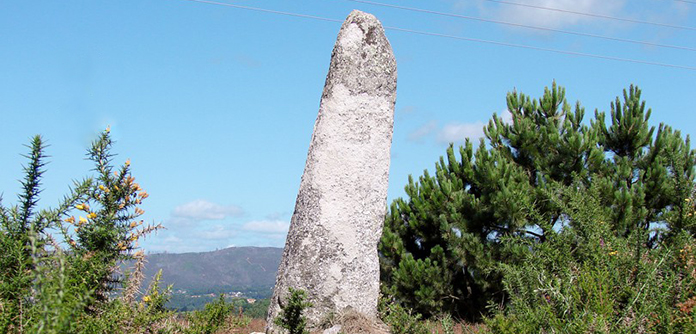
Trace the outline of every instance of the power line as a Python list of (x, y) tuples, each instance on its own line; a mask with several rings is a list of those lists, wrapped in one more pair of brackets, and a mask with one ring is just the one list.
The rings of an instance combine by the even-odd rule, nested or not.
[[(569, 55), (632, 63), (689, 70), (696, 71), (696, 67), (649, 61), (600, 55), (539, 47), (529, 45), (508, 43), (488, 40), (464, 37), (423, 31), (414, 30), (397, 27), (384, 26), (384, 30), (391, 30), (427, 36), (440, 37), (458, 40), (497, 45), (501, 46), (519, 48)], [(214, 1), (204, 0), (181, 0), (185, 1), (229, 7), (253, 11), (303, 18), (331, 22), (342, 23), (343, 20), (334, 19), (304, 14), (266, 9), (254, 7), (238, 5)]]
[(253, 11), (255, 11), (276, 14), (294, 17), (313, 19), (318, 20), (332, 22), (342, 23), (344, 20), (333, 19), (310, 15), (288, 12), (267, 9), (247, 6), (238, 5), (227, 3), (213, 1), (201, 0), (182, 0), (187, 1), (207, 4), (224, 6)]
[(528, 25), (509, 22), (505, 21), (488, 19), (451, 13), (441, 12), (417, 8), (396, 5), (363, 0), (346, 0), (348, 1), (373, 5), (410, 11), (464, 19), (511, 26), (567, 34), (616, 41), (650, 46), (677, 49), (691, 51), (696, 51), (696, 48), (692, 48), (688, 47), (655, 43), (649, 42), (601, 35), (578, 32)]
[[(675, 25), (657, 22), (639, 20), (610, 16), (606, 15), (582, 12), (568, 10), (535, 5), (512, 2), (501, 0), (484, 0), (486, 1), (508, 5), (520, 6), (525, 7), (531, 8), (565, 13), (586, 16), (607, 19), (627, 22), (650, 25), (666, 27), (677, 29), (696, 31), (696, 27), (683, 26), (679, 25)], [(682, 1), (687, 1), (685, 0), (679, 0)]]
[(650, 65), (691, 70), (696, 71), (696, 67), (687, 66), (664, 63), (617, 57), (577, 52), (555, 49), (539, 47), (521, 44), (517, 44), (479, 39), (458, 36), (420, 31), (413, 30), (395, 27), (389, 27), (385, 26), (384, 29), (399, 31), (422, 35), (442, 37), (447, 38), (475, 42), (511, 47), (535, 50), (575, 56), (587, 57), (601, 59)]

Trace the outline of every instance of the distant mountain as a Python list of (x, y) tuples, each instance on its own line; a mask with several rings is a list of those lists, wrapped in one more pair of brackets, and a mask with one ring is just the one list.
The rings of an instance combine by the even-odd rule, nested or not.
[(145, 267), (146, 286), (158, 270), (162, 269), (162, 282), (161, 286), (174, 285), (173, 290), (185, 290), (187, 295), (198, 294), (240, 291), (249, 297), (258, 298), (269, 298), (275, 283), (276, 274), (282, 255), (283, 248), (261, 247), (234, 247), (210, 252), (173, 254), (164, 253), (147, 255)]

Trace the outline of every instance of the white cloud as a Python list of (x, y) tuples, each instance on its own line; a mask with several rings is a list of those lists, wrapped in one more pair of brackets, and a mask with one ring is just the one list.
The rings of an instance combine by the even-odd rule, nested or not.
[[(421, 126), (409, 134), (408, 139), (411, 141), (418, 141), (435, 133), (435, 140), (439, 143), (463, 143), (467, 137), (472, 141), (476, 141), (480, 138), (484, 138), (484, 133), (483, 128), (489, 123), (484, 121), (468, 122), (451, 122), (446, 124), (441, 128), (438, 127), (437, 122), (433, 120)], [(506, 124), (512, 124), (512, 115), (507, 109), (503, 109), (497, 116)]]
[(418, 141), (429, 135), (434, 132), (437, 128), (437, 122), (433, 120), (432, 120), (416, 129), (410, 133), (408, 135), (408, 140), (411, 141)]
[(452, 7), (455, 11), (460, 12), (464, 11), (472, 7), (476, 7), (480, 9), (484, 7), (484, 0), (451, 0), (452, 4)]
[(438, 134), (437, 139), (439, 143), (462, 143), (466, 138), (470, 138), (472, 141), (484, 136), (483, 129), (485, 123), (480, 121), (473, 123), (447, 123)]
[(399, 113), (408, 114), (414, 113), (416, 111), (416, 107), (412, 105), (408, 105), (403, 107), (398, 110)]
[(266, 220), (274, 220), (272, 221), (278, 220), (282, 220), (283, 218), (288, 216), (290, 214), (287, 212), (274, 212), (272, 213), (267, 215), (265, 219)]
[[(233, 205), (222, 205), (199, 199), (181, 205), (175, 208), (164, 224), (168, 228), (162, 235), (146, 240), (143, 244), (144, 249), (151, 252), (169, 252), (173, 253), (210, 251), (235, 246), (260, 246), (283, 247), (289, 227), (289, 219), (285, 219), (288, 214), (283, 212), (271, 213), (265, 218), (242, 221), (238, 219), (228, 219), (243, 215), (242, 209)], [(205, 223), (198, 223), (202, 221), (209, 221)]]
[(207, 240), (225, 240), (233, 238), (239, 236), (239, 232), (233, 228), (219, 224), (214, 226), (207, 230), (202, 231), (198, 231), (194, 234), (199, 238)]
[(177, 243), (181, 242), (181, 239), (175, 236), (171, 235), (163, 239), (163, 242), (166, 243)]
[[(599, 19), (594, 17), (541, 9), (504, 4), (500, 4), (495, 12), (498, 19), (517, 23), (541, 26), (552, 28), (562, 28)], [(621, 16), (621, 12), (625, 5), (625, 0), (614, 0), (610, 1), (602, 0), (528, 0), (523, 3), (533, 6), (559, 9), (569, 11), (596, 14), (610, 16)]]
[(172, 215), (175, 224), (177, 222), (176, 218), (194, 221), (211, 220), (221, 220), (230, 217), (234, 217), (242, 215), (243, 211), (240, 207), (232, 205), (221, 205), (204, 200), (198, 199), (176, 207), (172, 213)]
[(501, 117), (502, 119), (502, 121), (507, 124), (512, 124), (512, 115), (510, 111), (506, 109), (499, 114), (500, 119)]
[(238, 63), (246, 67), (252, 68), (256, 68), (262, 66), (261, 62), (257, 59), (246, 54), (239, 54), (235, 55), (234, 60)]
[(242, 230), (246, 231), (262, 233), (273, 234), (287, 234), (290, 225), (288, 222), (280, 220), (263, 220), (259, 221), (251, 221), (246, 223), (242, 226)]
[(222, 222), (212, 225), (193, 224), (174, 226), (156, 237), (146, 239), (143, 243), (143, 248), (150, 252), (167, 252), (174, 253), (211, 251), (236, 246), (283, 247), (289, 227), (289, 222), (282, 220), (255, 220), (242, 223), (234, 223)]

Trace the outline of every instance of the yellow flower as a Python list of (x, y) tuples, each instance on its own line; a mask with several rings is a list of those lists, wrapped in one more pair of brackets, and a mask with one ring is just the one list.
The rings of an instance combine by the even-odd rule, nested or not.
[(144, 210), (141, 209), (136, 207), (135, 209), (135, 213), (136, 215), (140, 215), (144, 214)]
[(75, 208), (79, 210), (84, 210), (84, 205), (82, 204), (77, 204), (79, 205), (75, 205)]
[(137, 225), (137, 222), (134, 221), (130, 223), (130, 228), (134, 228), (137, 227), (138, 223)]
[(107, 126), (106, 131), (106, 133), (109, 133), (110, 131), (110, 126), (111, 125)]
[(94, 212), (90, 212), (87, 216), (87, 218), (92, 219), (96, 218), (97, 216), (98, 215)]
[(613, 256), (619, 253), (617, 252), (619, 251), (612, 251), (608, 253), (608, 255)]
[(692, 200), (689, 198), (685, 198), (686, 203), (687, 202), (690, 202)]
[(142, 198), (143, 199), (148, 198), (149, 196), (149, 194), (147, 192), (143, 191), (138, 195), (138, 196)]
[(70, 245), (75, 246), (76, 244), (77, 243), (73, 240), (71, 240), (69, 241)]
[(148, 295), (147, 295), (143, 297), (143, 301), (147, 303), (151, 301), (151, 297)]
[(129, 166), (131, 164), (130, 159), (127, 159), (125, 163), (126, 166)]
[(87, 219), (81, 216), (79, 218), (79, 223), (77, 223), (81, 226), (87, 223), (88, 222)]
[(73, 224), (75, 221), (75, 217), (73, 216), (67, 218), (63, 221)]

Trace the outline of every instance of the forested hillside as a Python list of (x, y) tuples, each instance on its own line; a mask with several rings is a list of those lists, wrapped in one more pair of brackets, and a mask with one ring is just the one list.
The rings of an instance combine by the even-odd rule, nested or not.
[(144, 282), (145, 287), (161, 268), (162, 272), (162, 283), (166, 285), (173, 284), (173, 289), (175, 293), (179, 291), (189, 295), (195, 295), (213, 293), (224, 293), (241, 292), (245, 297), (254, 298), (268, 298), (271, 294), (275, 279), (276, 272), (282, 255), (282, 249), (269, 247), (234, 247), (210, 252), (173, 254), (164, 253), (146, 255), (147, 262), (145, 266), (145, 277), (150, 278)]

